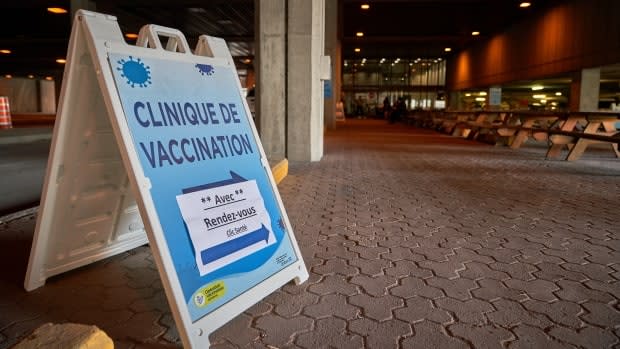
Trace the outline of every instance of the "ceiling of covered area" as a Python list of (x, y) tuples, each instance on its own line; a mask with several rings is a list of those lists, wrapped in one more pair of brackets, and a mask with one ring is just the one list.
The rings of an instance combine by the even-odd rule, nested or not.
[(220, 37), (227, 41), (232, 55), (240, 60), (254, 56), (254, 2), (250, 0), (212, 0), (208, 1), (186, 0), (102, 0), (97, 2), (97, 11), (116, 15), (122, 31), (137, 33), (142, 25), (151, 23), (178, 29), (184, 33), (191, 47), (194, 47), (198, 37), (203, 34)]
[[(156, 24), (181, 30), (185, 35), (191, 47), (195, 47), (198, 36), (205, 34), (221, 37), (227, 40), (229, 47), (239, 66), (249, 65), (254, 55), (254, 1), (250, 0), (111, 0), (90, 0), (95, 5), (96, 11), (116, 16), (122, 33), (137, 33), (144, 24)], [(0, 50), (11, 50), (10, 54), (0, 54), (0, 72), (2, 76), (9, 74), (15, 77), (32, 75), (38, 77), (51, 76), (61, 78), (64, 67), (55, 60), (66, 56), (71, 27), (71, 14), (53, 14), (47, 11), (47, 7), (59, 7), (70, 9), (70, 0), (24, 0), (22, 1), (0, 1), (0, 11), (6, 20), (0, 21)], [(135, 39), (124, 38), (128, 43), (135, 44)]]
[[(526, 9), (520, 9), (518, 0), (369, 0), (370, 10), (360, 10), (361, 0), (340, 0), (339, 7), (342, 11), (339, 34), (342, 41), (342, 53), (344, 59), (400, 58), (405, 59), (447, 57), (479, 40), (501, 31), (528, 16), (532, 16), (560, 0), (532, 0), (532, 6)], [(254, 53), (254, 31), (255, 1), (249, 0), (90, 0), (95, 4), (97, 11), (115, 15), (123, 33), (137, 33), (142, 25), (152, 23), (179, 29), (185, 34), (192, 47), (200, 34), (206, 34), (226, 39), (239, 66), (251, 66)], [(53, 15), (46, 11), (46, 7), (57, 6), (69, 8), (70, 0), (23, 0), (0, 2), (0, 10), (7, 20), (0, 21), (0, 49), (10, 49), (12, 54), (0, 54), (0, 74), (18, 76), (34, 75), (38, 76), (53, 75), (59, 78), (64, 67), (55, 60), (65, 56), (70, 32), (70, 14)], [(358, 30), (364, 32), (364, 36), (360, 38), (355, 35)], [(445, 47), (453, 48), (451, 53), (444, 52)], [(470, 34), (475, 30), (481, 34), (475, 37)], [(353, 52), (356, 47), (361, 49), (360, 53)]]
[[(344, 0), (343, 23), (342, 29), (343, 55), (344, 59), (368, 58), (366, 59), (395, 58), (407, 59), (447, 57), (476, 42), (506, 29), (524, 18), (535, 15), (558, 1), (544, 0), (531, 1), (531, 7), (519, 8), (520, 0), (413, 0), (409, 1), (387, 0), (366, 1), (370, 6), (368, 10), (361, 9), (362, 1)], [(356, 32), (364, 32), (363, 37), (357, 37)], [(472, 36), (473, 31), (480, 32), (477, 36)], [(359, 48), (361, 52), (355, 52), (355, 48)], [(451, 52), (446, 52), (445, 48), (450, 48)]]

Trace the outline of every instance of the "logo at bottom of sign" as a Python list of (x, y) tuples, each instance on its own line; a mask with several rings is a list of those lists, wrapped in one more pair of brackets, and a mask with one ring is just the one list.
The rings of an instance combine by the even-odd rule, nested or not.
[(226, 287), (224, 281), (216, 281), (205, 286), (199, 289), (196, 293), (194, 297), (194, 302), (197, 307), (201, 308), (206, 306), (212, 303), (218, 299), (223, 297), (226, 293)]

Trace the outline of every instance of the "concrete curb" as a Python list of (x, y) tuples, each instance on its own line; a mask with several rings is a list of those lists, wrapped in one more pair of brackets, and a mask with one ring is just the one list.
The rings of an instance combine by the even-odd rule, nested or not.
[(14, 128), (0, 131), (0, 145), (5, 144), (12, 144), (27, 143), (35, 141), (46, 140), (51, 140), (53, 132), (53, 128)]

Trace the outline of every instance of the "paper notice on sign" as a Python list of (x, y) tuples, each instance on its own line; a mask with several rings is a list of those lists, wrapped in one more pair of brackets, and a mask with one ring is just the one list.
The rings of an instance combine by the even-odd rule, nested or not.
[(195, 252), (197, 265), (201, 276), (205, 275), (275, 243), (275, 237), (272, 230), (271, 221), (255, 180), (250, 180), (179, 195), (176, 198), (181, 212), (188, 229)]

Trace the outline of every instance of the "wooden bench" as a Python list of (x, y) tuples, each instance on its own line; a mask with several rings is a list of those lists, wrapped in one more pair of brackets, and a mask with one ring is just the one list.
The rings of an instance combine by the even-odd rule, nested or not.
[[(574, 143), (580, 138), (602, 142), (606, 142), (614, 144), (620, 144), (620, 132), (597, 133), (593, 134), (580, 132), (570, 131), (566, 131), (556, 129), (552, 129), (543, 131), (549, 134), (551, 139), (554, 143), (560, 143), (565, 144), (570, 143)], [(558, 135), (561, 137), (554, 137)]]
[(412, 110), (406, 115), (405, 120), (408, 125), (412, 125), (416, 127), (433, 128), (433, 115), (437, 112), (425, 110)]
[(498, 131), (506, 126), (510, 120), (510, 112), (506, 111), (482, 111), (476, 119), (477, 120), (466, 122), (470, 132), (467, 139), (471, 139), (493, 144), (497, 144), (500, 140), (501, 136)]
[(444, 111), (442, 122), (439, 130), (445, 133), (450, 134), (454, 136), (466, 137), (468, 134), (467, 128), (462, 126), (467, 125), (467, 122), (475, 120), (479, 112), (480, 111)]
[(513, 114), (513, 124), (508, 126), (503, 130), (504, 134), (512, 136), (509, 145), (512, 149), (519, 149), (530, 137), (538, 141), (547, 140), (547, 134), (540, 131), (546, 130), (552, 127), (558, 122), (565, 119), (566, 113), (555, 112), (551, 111), (515, 111)]
[(570, 151), (565, 160), (573, 161), (579, 158), (590, 144), (597, 143), (610, 144), (617, 157), (620, 157), (620, 133), (616, 128), (615, 124), (620, 121), (620, 113), (600, 112), (567, 112), (545, 111), (513, 110), (511, 111), (455, 111), (433, 112), (426, 119), (429, 125), (437, 130), (456, 136), (479, 140), (482, 136), (487, 138), (482, 141), (499, 143), (504, 142), (514, 149), (519, 148), (529, 138), (539, 141), (549, 141), (549, 146), (546, 157), (551, 158), (559, 156), (563, 148), (567, 147)]
[(458, 122), (452, 134), (454, 136), (459, 136), (492, 144), (508, 144), (508, 140), (512, 138), (518, 131), (522, 129), (526, 130), (515, 117), (512, 111), (506, 110), (487, 110), (475, 112), (475, 118), (473, 117), (469, 120)]

